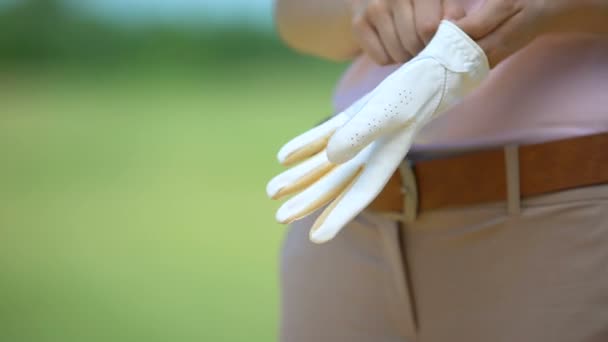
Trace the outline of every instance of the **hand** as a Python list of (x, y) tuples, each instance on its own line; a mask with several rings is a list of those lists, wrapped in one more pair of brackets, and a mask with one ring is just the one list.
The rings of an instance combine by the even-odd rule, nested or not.
[[(340, 128), (354, 116), (372, 98), (369, 93), (346, 110), (322, 124), (295, 138), (281, 148), (278, 157), (281, 164), (289, 166), (300, 163), (273, 178), (267, 185), (267, 195), (273, 199), (280, 199), (286, 196), (296, 194), (282, 205), (275, 215), (279, 223), (290, 223), (312, 213), (333, 200), (333, 204), (316, 220), (310, 231), (310, 240), (319, 244), (334, 237), (345, 223), (358, 213), (357, 207), (365, 204), (365, 197), (374, 198), (383, 187), (385, 175), (391, 175), (402, 160), (402, 154), (395, 151), (408, 148), (413, 138), (413, 130), (404, 130), (372, 143), (350, 160), (341, 164), (334, 164), (328, 160), (326, 149), (327, 141), (336, 129)], [(356, 199), (357, 194), (363, 195), (363, 198)]]
[(492, 67), (524, 47), (540, 35), (552, 32), (608, 32), (608, 1), (562, 0), (487, 0), (479, 9), (467, 14), (467, 16), (456, 22), (459, 27), (475, 40), (484, 50)]
[(326, 204), (331, 203), (314, 223), (310, 233), (311, 241), (324, 242), (334, 237), (347, 223), (368, 206), (381, 191), (406, 155), (418, 131), (427, 123), (474, 89), (485, 77), (489, 70), (484, 53), (476, 44), (452, 23), (445, 21), (440, 25), (436, 35), (420, 54), (387, 77), (379, 86), (344, 112), (321, 125), (293, 139), (282, 148), (278, 156), (280, 162), (285, 165), (299, 164), (272, 179), (267, 186), (267, 194), (274, 199), (294, 194), (277, 212), (277, 221), (286, 223), (305, 217)]
[(363, 51), (373, 59), (377, 64), (383, 65), (405, 62), (418, 54), (430, 40), (435, 33), (442, 18), (455, 20), (464, 16), (464, 10), (457, 0), (352, 0), (353, 14), (353, 35)]

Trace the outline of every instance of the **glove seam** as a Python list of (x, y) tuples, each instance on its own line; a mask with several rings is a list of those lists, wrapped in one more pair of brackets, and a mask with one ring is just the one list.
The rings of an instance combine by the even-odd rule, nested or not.
[(457, 41), (457, 48), (463, 52), (471, 48), (477, 52), (477, 55), (471, 55), (467, 53), (462, 54), (465, 56), (469, 63), (475, 63), (477, 59), (478, 61), (487, 66), (488, 64), (487, 57), (481, 46), (474, 41), (470, 36), (454, 23), (448, 20), (444, 20), (448, 25), (445, 26), (451, 30), (451, 31), (461, 37), (463, 39)]
[(447, 86), (448, 70), (444, 68), (443, 73), (443, 83), (442, 88), (441, 95), (433, 112), (433, 114), (430, 119), (429, 122), (433, 120), (436, 116), (442, 103), (445, 98), (447, 91)]

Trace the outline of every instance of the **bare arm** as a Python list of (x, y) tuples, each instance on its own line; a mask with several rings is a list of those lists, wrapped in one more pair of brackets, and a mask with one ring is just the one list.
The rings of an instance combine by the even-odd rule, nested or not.
[(496, 65), (531, 42), (537, 37), (544, 34), (570, 32), (583, 32), (603, 34), (608, 34), (608, 0), (486, 0), (480, 8), (469, 14), (457, 23), (461, 28), (477, 41), (486, 53), (492, 66)]
[(378, 64), (382, 65), (405, 62), (417, 54), (432, 37), (442, 18), (455, 19), (461, 18), (465, 14), (459, 0), (276, 0), (276, 22), (279, 33), (288, 45), (301, 52), (335, 60), (346, 60), (365, 53)]
[(602, 34), (608, 34), (608, 0), (565, 0), (555, 1), (551, 2), (550, 12), (555, 12), (556, 18), (549, 29), (554, 32), (584, 32)]
[(349, 60), (361, 52), (352, 34), (351, 25), (352, 18), (350, 0), (276, 0), (275, 7), (275, 20), (278, 31), (283, 40), (294, 49), (304, 53), (334, 60)]

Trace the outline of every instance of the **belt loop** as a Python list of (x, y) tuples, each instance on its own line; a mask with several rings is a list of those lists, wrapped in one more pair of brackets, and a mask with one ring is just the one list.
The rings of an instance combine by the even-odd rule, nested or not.
[(414, 222), (417, 218), (418, 206), (418, 193), (416, 179), (413, 169), (413, 162), (406, 160), (399, 165), (399, 173), (401, 176), (402, 186), (401, 191), (404, 199), (403, 201), (404, 205), (403, 212), (403, 222), (407, 224)]
[(504, 147), (505, 152), (505, 156), (507, 195), (507, 211), (509, 215), (519, 215), (521, 210), (520, 199), (520, 183), (519, 160), (519, 153), (517, 145), (508, 145)]

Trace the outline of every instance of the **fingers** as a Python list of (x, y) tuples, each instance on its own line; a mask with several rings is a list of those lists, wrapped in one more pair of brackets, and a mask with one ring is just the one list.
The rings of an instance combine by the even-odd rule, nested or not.
[(398, 35), (395, 21), (393, 18), (391, 13), (388, 8), (379, 5), (370, 9), (370, 19), (376, 28), (382, 43), (389, 56), (391, 57), (392, 62), (402, 63), (408, 60), (411, 56), (403, 47)]
[(386, 65), (390, 63), (391, 59), (380, 40), (379, 36), (374, 28), (365, 17), (358, 17), (353, 24), (353, 28), (355, 39), (363, 51), (376, 63), (380, 65)]
[(281, 223), (289, 223), (306, 216), (312, 213), (328, 203), (339, 195), (352, 181), (357, 175), (365, 159), (368, 155), (362, 152), (362, 154), (348, 162), (337, 166), (330, 171), (317, 181), (298, 194), (292, 197), (281, 206), (277, 212), (276, 216), (276, 220)]
[(511, 55), (524, 47), (534, 39), (536, 32), (532, 29), (526, 28), (524, 23), (526, 20), (522, 11), (513, 16), (488, 35), (477, 41), (478, 44), (486, 54), (490, 66), (494, 67)]
[(497, 29), (503, 23), (521, 11), (523, 8), (519, 0), (487, 0), (479, 9), (467, 14), (468, 15), (455, 23), (474, 40), (478, 40)]
[(401, 43), (405, 50), (412, 56), (416, 56), (424, 47), (424, 43), (419, 37), (416, 31), (414, 12), (412, 4), (410, 0), (402, 0), (395, 3), (393, 10), (393, 16), (398, 36)]
[(454, 20), (462, 18), (465, 14), (464, 9), (458, 0), (369, 0), (356, 2), (352, 24), (354, 36), (363, 51), (377, 63), (381, 65), (396, 63), (402, 63), (417, 55), (432, 38), (443, 18)]
[(306, 159), (324, 149), (331, 135), (349, 119), (348, 115), (343, 113), (337, 115), (320, 125), (296, 137), (284, 145), (280, 150), (278, 154), (278, 159), (281, 164), (288, 166)]
[[(362, 166), (344, 188), (341, 192), (321, 214), (315, 221), (309, 232), (309, 238), (312, 242), (320, 244), (328, 241), (335, 237), (340, 230), (353, 218), (363, 210), (357, 211), (353, 208), (346, 208), (349, 209), (354, 209), (350, 212), (341, 209), (345, 207), (339, 205), (343, 203), (349, 203), (354, 204), (349, 199), (345, 200), (346, 195), (350, 192), (353, 186), (357, 184), (360, 176), (364, 170), (364, 166)], [(337, 220), (336, 217), (343, 216), (345, 213), (347, 217), (353, 217), (350, 219)]]
[(417, 33), (420, 38), (426, 45), (433, 37), (440, 23), (443, 13), (441, 0), (414, 0), (414, 8), (416, 28)]
[(352, 178), (351, 182), (345, 187), (343, 191), (323, 212), (316, 220), (310, 232), (310, 240), (316, 243), (322, 243), (331, 239), (349, 222), (360, 213), (376, 198), (404, 158), (412, 143), (417, 127), (410, 129), (402, 130), (392, 135), (386, 137), (372, 146), (364, 168)]
[(456, 0), (443, 0), (443, 18), (451, 21), (455, 21), (463, 18), (466, 14), (465, 10), (460, 1)]
[(410, 38), (409, 35), (415, 35), (415, 30), (408, 30), (408, 26), (412, 21), (413, 15), (409, 16), (414, 9), (405, 7), (406, 13), (403, 12), (404, 8), (403, 3), (408, 3), (412, 0), (369, 0), (367, 1), (357, 2), (360, 6), (356, 8), (352, 23), (354, 36), (363, 51), (378, 64), (383, 65), (398, 63), (402, 63), (408, 60), (413, 56), (412, 52), (417, 53), (420, 47), (416, 45), (416, 41)]
[(362, 97), (342, 112), (310, 130), (294, 138), (283, 146), (280, 150), (277, 158), (282, 165), (289, 166), (301, 161), (309, 158), (325, 148), (328, 140), (335, 131), (337, 129), (342, 126), (351, 118), (359, 112), (367, 103), (372, 95), (372, 91)]
[(268, 197), (272, 199), (278, 199), (300, 191), (317, 181), (331, 170), (335, 165), (328, 161), (324, 150), (309, 159), (274, 177), (268, 184), (266, 189)]
[(337, 130), (329, 140), (326, 149), (329, 161), (335, 163), (342, 163), (350, 159), (371, 142), (406, 126), (414, 119), (431, 115), (437, 109), (443, 90), (445, 79), (445, 69), (440, 63), (433, 59), (416, 59), (402, 66), (386, 78), (374, 91), (372, 97), (359, 113)]
[(490, 67), (494, 67), (502, 61), (528, 44), (537, 36), (542, 33), (542, 23), (538, 15), (538, 8), (533, 4), (519, 0), (488, 0), (478, 9), (468, 14), (456, 23), (460, 28), (475, 40), (484, 51), (488, 59)]

